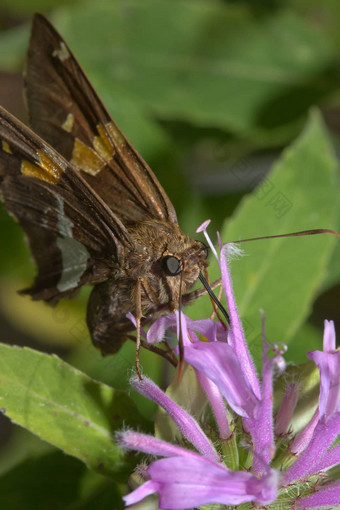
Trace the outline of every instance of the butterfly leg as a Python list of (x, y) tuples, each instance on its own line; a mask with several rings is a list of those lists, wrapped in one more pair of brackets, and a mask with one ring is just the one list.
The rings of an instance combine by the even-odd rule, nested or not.
[(141, 341), (141, 329), (142, 307), (141, 297), (142, 285), (142, 280), (139, 278), (137, 282), (135, 294), (136, 316), (136, 362), (135, 360), (137, 374), (140, 380), (142, 380), (140, 369), (140, 361), (139, 357)]

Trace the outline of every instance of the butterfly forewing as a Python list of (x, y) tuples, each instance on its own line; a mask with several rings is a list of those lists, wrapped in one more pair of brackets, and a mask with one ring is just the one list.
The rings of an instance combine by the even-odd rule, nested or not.
[(22, 225), (27, 234), (34, 257), (38, 265), (39, 272), (33, 287), (29, 291), (36, 299), (54, 300), (77, 289), (84, 283), (104, 281), (113, 265), (118, 262), (122, 244), (129, 245), (129, 236), (123, 224), (91, 189), (74, 168), (61, 156), (24, 125), (0, 107), (0, 137), (1, 141), (0, 162), (0, 185), (1, 195), (8, 209)]
[(37, 14), (34, 19), (29, 51), (26, 80), (26, 90), (30, 121), (33, 130), (54, 147), (68, 160), (81, 170), (84, 177), (110, 208), (116, 214), (127, 224), (152, 219), (166, 220), (177, 223), (175, 210), (165, 192), (149, 167), (127, 140), (109, 115), (71, 51), (63, 40), (45, 18)]

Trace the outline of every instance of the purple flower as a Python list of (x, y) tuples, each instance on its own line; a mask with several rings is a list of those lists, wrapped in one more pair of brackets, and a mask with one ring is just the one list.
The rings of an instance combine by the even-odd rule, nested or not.
[[(318, 367), (320, 374), (320, 387), (319, 406), (310, 423), (306, 428), (309, 431), (302, 450), (300, 439), (299, 443), (299, 449), (301, 453), (299, 457), (296, 461), (288, 470), (285, 475), (285, 482), (290, 483), (299, 478), (311, 476), (313, 473), (326, 470), (334, 466), (340, 462), (340, 449), (336, 446), (332, 446), (332, 444), (340, 433), (340, 351), (336, 351), (334, 322), (330, 321), (325, 321), (324, 332), (323, 351), (315, 351), (308, 353), (308, 357), (315, 362)], [(293, 442), (291, 448), (293, 452), (298, 451)], [(340, 503), (340, 491), (339, 493), (339, 505)], [(319, 492), (319, 497), (323, 491)]]
[(179, 427), (182, 434), (200, 453), (171, 444), (151, 436), (130, 431), (120, 432), (117, 438), (123, 447), (137, 450), (166, 458), (152, 462), (145, 472), (149, 479), (141, 486), (131, 493), (124, 497), (125, 504), (130, 505), (155, 492), (159, 493), (159, 508), (171, 510), (189, 508), (204, 504), (215, 503), (230, 505), (235, 505), (251, 501), (265, 504), (275, 500), (278, 476), (278, 472), (269, 468), (260, 478), (246, 471), (233, 471), (227, 468), (196, 420), (158, 388), (152, 381), (145, 377), (141, 382), (138, 377), (134, 377), (131, 382), (136, 389), (142, 394), (150, 397), (166, 410)]
[[(282, 346), (266, 344), (263, 319), (263, 353), (261, 378), (257, 374), (249, 352), (236, 306), (225, 254), (231, 249), (227, 246), (221, 247), (220, 269), (230, 317), (230, 325), (226, 330), (220, 323), (209, 320), (192, 321), (182, 313), (160, 319), (150, 328), (146, 337), (148, 342), (160, 342), (167, 328), (178, 329), (180, 320), (185, 362), (195, 369), (196, 377), (209, 403), (216, 424), (213, 428), (209, 419), (200, 423), (187, 411), (146, 378), (141, 381), (135, 377), (131, 382), (137, 391), (156, 402), (174, 421), (180, 432), (182, 446), (162, 440), (162, 427), (157, 430), (157, 438), (131, 431), (119, 432), (119, 442), (124, 448), (136, 450), (162, 458), (151, 462), (143, 472), (143, 483), (124, 498), (126, 504), (131, 505), (154, 493), (159, 495), (158, 508), (171, 510), (192, 508), (208, 504), (237, 505), (248, 503), (268, 505), (284, 501), (284, 508), (316, 508), (340, 505), (340, 482), (332, 478), (329, 470), (340, 463), (340, 445), (335, 443), (340, 431), (340, 351), (335, 351), (335, 334), (333, 322), (325, 321), (324, 350), (307, 354), (316, 365), (320, 374), (320, 389), (319, 404), (311, 420), (297, 433), (291, 424), (294, 413), (299, 404), (299, 394), (303, 384), (301, 379), (289, 382), (275, 418), (273, 410), (273, 372), (282, 373), (285, 369)], [(270, 348), (275, 356), (269, 357)]]
[(202, 505), (216, 503), (228, 505), (237, 505), (245, 502), (256, 501), (264, 504), (272, 501), (276, 494), (277, 476), (275, 472), (271, 472), (260, 479), (249, 473), (240, 471), (236, 472), (228, 470), (224, 465), (215, 463), (205, 458), (189, 454), (161, 459), (153, 462), (146, 471), (151, 479), (124, 498), (125, 502), (128, 506), (155, 492), (159, 493), (159, 507), (166, 510), (184, 509)]

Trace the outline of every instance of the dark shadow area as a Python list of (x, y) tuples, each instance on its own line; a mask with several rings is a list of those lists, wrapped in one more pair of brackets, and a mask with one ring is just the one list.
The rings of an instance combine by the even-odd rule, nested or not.
[(82, 491), (83, 478), (88, 471), (85, 465), (80, 461), (61, 452), (53, 452), (46, 455), (28, 459), (5, 474), (0, 478), (1, 508), (15, 510), (64, 510), (77, 508), (77, 510), (95, 508), (99, 510), (123, 508), (121, 497), (113, 481), (103, 477), (97, 484), (90, 496), (84, 498)]
[[(320, 335), (322, 336), (324, 325), (324, 320), (326, 319), (330, 320), (331, 318), (334, 322), (336, 331), (340, 331), (340, 315), (339, 311), (340, 307), (340, 284), (333, 287), (322, 294), (317, 298), (314, 304), (312, 313), (309, 320), (312, 324), (320, 330)], [(340, 346), (340, 339), (338, 334), (337, 345)]]
[(340, 78), (339, 65), (334, 63), (325, 68), (324, 70), (308, 79), (303, 83), (297, 83), (291, 86), (282, 87), (282, 92), (275, 97), (269, 99), (258, 113), (256, 124), (259, 128), (266, 129), (270, 129), (277, 128), (286, 124), (294, 122), (305, 116), (308, 112), (309, 108), (321, 103), (327, 97), (338, 89)]

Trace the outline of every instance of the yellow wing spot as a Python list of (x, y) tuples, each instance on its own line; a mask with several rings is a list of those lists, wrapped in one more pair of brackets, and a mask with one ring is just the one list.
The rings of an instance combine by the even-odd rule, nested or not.
[(2, 141), (2, 150), (7, 153), (12, 154), (12, 151), (7, 141), (3, 140)]
[(103, 162), (101, 158), (97, 155), (95, 151), (89, 147), (76, 137), (73, 150), (71, 162), (80, 169), (89, 174), (94, 176), (99, 173), (103, 166)]
[(60, 58), (58, 59), (62, 61), (69, 59), (67, 58), (70, 58), (70, 54), (64, 42), (62, 41), (60, 41), (60, 45), (59, 49), (55, 49), (52, 54), (53, 58), (54, 57)]
[(25, 160), (23, 160), (21, 166), (21, 173), (29, 177), (34, 177), (50, 183), (55, 184), (59, 181), (55, 180), (51, 175), (46, 174), (45, 170), (36, 165), (29, 162)]
[(61, 127), (62, 127), (62, 129), (70, 133), (72, 130), (74, 123), (74, 115), (71, 113), (70, 112), (67, 116), (66, 120), (64, 122)]
[(93, 144), (94, 148), (99, 155), (107, 162), (111, 160), (114, 154), (114, 148), (111, 142), (103, 125), (98, 123), (97, 128), (99, 135), (93, 138)]
[(114, 123), (110, 122), (105, 125), (107, 130), (116, 144), (120, 147), (126, 144), (126, 141), (124, 137), (118, 128)]
[(44, 152), (38, 150), (37, 153), (41, 162), (41, 167), (52, 177), (58, 182), (66, 168), (65, 162), (64, 164), (60, 160), (58, 165)]
[(55, 164), (46, 154), (41, 151), (37, 151), (38, 157), (39, 155), (40, 164), (35, 164), (30, 162), (26, 160), (22, 160), (21, 167), (21, 173), (24, 175), (37, 178), (49, 183), (53, 184), (57, 184), (59, 181), (63, 172), (63, 169)]

